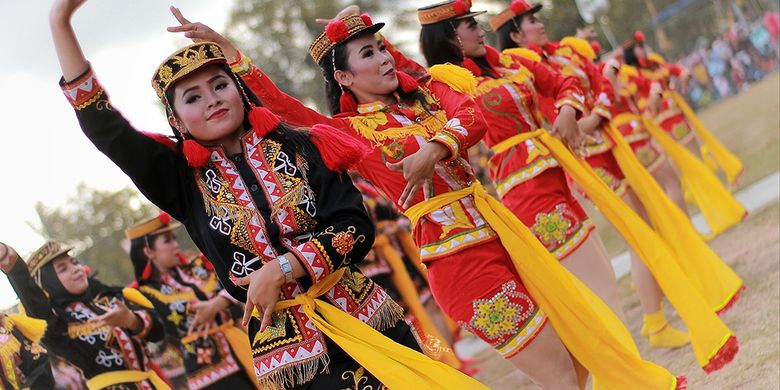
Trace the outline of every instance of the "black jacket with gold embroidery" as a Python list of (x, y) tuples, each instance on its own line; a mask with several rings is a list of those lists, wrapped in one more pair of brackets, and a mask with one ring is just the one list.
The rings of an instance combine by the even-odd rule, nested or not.
[[(190, 168), (181, 154), (136, 131), (113, 106), (92, 72), (88, 71), (75, 80), (61, 85), (66, 96), (74, 107), (82, 128), (89, 139), (130, 177), (143, 194), (160, 208), (182, 222), (196, 244), (213, 265), (222, 284), (231, 295), (242, 302), (246, 300), (246, 289), (233, 284), (234, 278), (245, 276), (286, 252), (294, 254), (306, 269), (308, 276), (282, 286), (282, 298), (290, 299), (341, 267), (349, 268), (342, 280), (321, 298), (381, 331), (394, 325), (402, 317), (401, 309), (383, 290), (359, 272), (355, 264), (362, 261), (374, 241), (374, 227), (363, 206), (360, 195), (347, 176), (327, 169), (316, 148), (297, 148), (291, 138), (293, 134), (274, 131), (261, 139), (251, 130), (241, 138), (243, 153), (229, 156), (220, 148), (212, 148), (209, 163), (201, 169)], [(297, 305), (273, 314), (273, 325), (259, 333), (260, 320), (254, 317), (249, 324), (249, 332), (255, 366), (261, 382), (292, 385), (306, 383), (327, 365), (327, 349), (324, 337)]]
[(194, 316), (189, 309), (191, 302), (207, 300), (208, 296), (195, 285), (184, 281), (176, 275), (166, 274), (159, 280), (148, 279), (140, 282), (138, 288), (153, 304), (163, 323), (167, 336), (180, 349), (187, 374), (189, 390), (197, 390), (212, 385), (229, 376), (241, 372), (241, 363), (233, 351), (228, 338), (220, 329), (220, 326), (233, 326), (228, 310), (218, 315), (215, 323), (211, 324), (209, 333), (204, 337), (200, 335), (192, 335), (188, 332)]
[[(152, 309), (139, 306), (125, 298), (121, 289), (108, 287), (93, 279), (89, 281), (89, 300), (73, 300), (65, 307), (53, 307), (48, 298), (32, 278), (25, 263), (19, 259), (7, 275), (10, 283), (30, 317), (45, 320), (48, 325), (41, 342), (49, 351), (63, 358), (78, 368), (87, 380), (107, 372), (128, 370), (147, 371), (148, 358), (143, 347), (143, 341), (157, 342), (163, 338), (164, 334), (161, 322)], [(119, 327), (105, 327), (97, 328), (91, 324), (90, 320), (107, 312), (113, 304), (113, 300), (120, 300), (143, 321), (143, 329), (136, 334)], [(152, 390), (153, 386), (149, 382), (125, 383), (116, 389)]]

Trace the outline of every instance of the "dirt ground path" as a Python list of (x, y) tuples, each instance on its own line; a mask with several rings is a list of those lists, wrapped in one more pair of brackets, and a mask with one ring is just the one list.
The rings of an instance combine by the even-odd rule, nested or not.
[[(692, 350), (688, 347), (672, 350), (660, 350), (651, 348), (639, 334), (642, 314), (635, 294), (630, 291), (629, 278), (623, 278), (619, 285), (624, 310), (627, 315), (630, 329), (643, 356), (666, 367), (674, 373), (688, 375), (690, 389), (780, 389), (780, 263), (780, 207), (776, 204), (753, 215), (741, 225), (713, 240), (712, 247), (746, 282), (748, 289), (734, 308), (724, 315), (724, 320), (740, 338), (741, 350), (734, 362), (720, 371), (708, 376), (697, 366)], [(486, 350), (476, 356), (476, 366), (482, 370), (475, 377), (493, 389), (535, 389), (531, 382), (491, 350)], [(675, 326), (683, 327), (676, 316), (672, 321)]]

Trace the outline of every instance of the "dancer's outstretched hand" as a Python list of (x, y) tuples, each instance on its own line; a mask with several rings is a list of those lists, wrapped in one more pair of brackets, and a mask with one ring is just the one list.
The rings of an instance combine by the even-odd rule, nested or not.
[(3, 243), (0, 243), (0, 268), (3, 272), (8, 273), (13, 267), (18, 259), (18, 256), (15, 250), (11, 247)]
[(50, 19), (53, 21), (69, 21), (72, 16), (78, 8), (86, 2), (86, 0), (55, 0), (52, 4), (50, 11)]
[(173, 15), (180, 24), (179, 26), (168, 27), (167, 31), (176, 33), (183, 32), (185, 37), (190, 38), (194, 43), (207, 42), (215, 42), (221, 47), (228, 61), (233, 63), (238, 57), (238, 50), (228, 39), (205, 24), (198, 22), (190, 22), (181, 12), (177, 7), (171, 5), (170, 10)]

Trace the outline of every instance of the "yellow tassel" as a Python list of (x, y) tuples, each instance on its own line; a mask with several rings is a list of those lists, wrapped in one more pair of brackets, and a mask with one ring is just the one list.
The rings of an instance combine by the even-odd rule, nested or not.
[(473, 97), (476, 92), (477, 82), (473, 74), (468, 69), (452, 64), (440, 64), (429, 67), (428, 71), (431, 76), (432, 81), (438, 81), (446, 84), (456, 91)]
[(517, 56), (536, 62), (541, 62), (541, 56), (534, 51), (526, 48), (509, 48), (511, 49), (506, 49), (501, 53), (508, 54)]
[(124, 298), (133, 303), (140, 306), (151, 309), (153, 308), (152, 302), (147, 298), (139, 291), (133, 288), (124, 288), (122, 291)]
[(633, 66), (624, 64), (620, 66), (619, 73), (619, 77), (636, 77), (639, 75), (638, 70)]
[(659, 54), (654, 52), (653, 53), (649, 53), (647, 57), (648, 59), (649, 60), (658, 64), (662, 65), (666, 63), (665, 59)]
[(7, 317), (12, 323), (14, 327), (20, 331), (26, 338), (34, 342), (38, 342), (43, 336), (47, 327), (46, 321), (29, 317), (19, 314), (11, 314)]
[(585, 40), (580, 38), (574, 37), (569, 36), (564, 38), (560, 41), (561, 45), (569, 47), (587, 59), (592, 61), (596, 59), (597, 55), (589, 43)]

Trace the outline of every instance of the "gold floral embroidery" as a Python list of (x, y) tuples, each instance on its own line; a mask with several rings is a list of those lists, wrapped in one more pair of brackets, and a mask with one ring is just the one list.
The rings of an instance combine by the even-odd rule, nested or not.
[(272, 319), (273, 325), (266, 326), (266, 329), (261, 332), (257, 332), (252, 342), (253, 346), (263, 342), (287, 336), (286, 335), (286, 317), (284, 313), (278, 312), (274, 312), (272, 315)]
[(555, 208), (557, 209), (550, 213), (541, 213), (537, 214), (535, 223), (531, 229), (533, 232), (545, 246), (548, 246), (564, 241), (567, 233), (571, 226), (571, 222), (564, 217), (562, 208)]
[[(362, 367), (358, 367), (355, 371), (348, 370), (344, 371), (340, 377), (344, 380), (349, 380), (351, 376), (353, 382), (349, 387), (343, 388), (340, 390), (372, 390), (374, 389), (373, 385), (368, 384), (369, 378), (366, 374), (366, 370)], [(382, 385), (376, 389), (379, 390), (386, 389), (386, 387)]]
[[(474, 313), (469, 325), (485, 334), (485, 336), (491, 339), (498, 339), (508, 335), (513, 335), (519, 331), (521, 324), (531, 315), (532, 311), (533, 305), (529, 298), (523, 294), (516, 291), (516, 285), (514, 281), (506, 282), (502, 287), (502, 290), (489, 300), (481, 299), (474, 301), (473, 306)], [(526, 310), (520, 305), (509, 300), (511, 296), (517, 296), (529, 303), (529, 310)]]
[(346, 231), (334, 232), (334, 226), (329, 226), (320, 234), (323, 236), (327, 235), (332, 236), (331, 245), (335, 250), (338, 253), (344, 256), (344, 261), (347, 262), (347, 254), (353, 250), (355, 243), (361, 243), (365, 241), (365, 236), (361, 234), (355, 237), (356, 229), (354, 226), (349, 226)]
[(173, 77), (173, 72), (170, 66), (165, 65), (163, 66), (162, 66), (158, 72), (158, 75), (163, 83), (168, 83)]
[(362, 273), (358, 272), (346, 272), (340, 281), (340, 284), (354, 291), (360, 291), (366, 283), (367, 279)]

